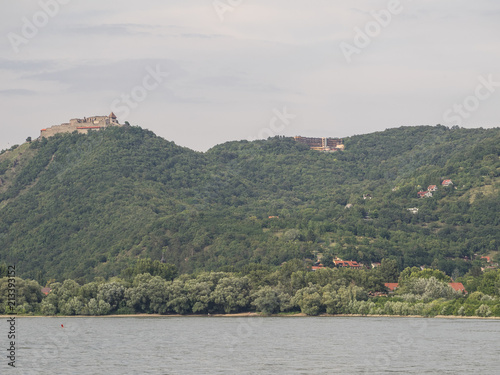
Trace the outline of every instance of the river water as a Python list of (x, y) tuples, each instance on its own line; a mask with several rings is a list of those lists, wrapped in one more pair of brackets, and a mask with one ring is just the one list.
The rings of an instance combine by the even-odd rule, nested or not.
[[(181, 317), (56, 318), (16, 318), (16, 368), (9, 367), (7, 358), (3, 354), (0, 364), (0, 374), (103, 374), (107, 375), (124, 374), (500, 374), (500, 320), (473, 320), (375, 317)], [(7, 340), (8, 324), (6, 318), (2, 318), (0, 343), (5, 354), (9, 348)]]

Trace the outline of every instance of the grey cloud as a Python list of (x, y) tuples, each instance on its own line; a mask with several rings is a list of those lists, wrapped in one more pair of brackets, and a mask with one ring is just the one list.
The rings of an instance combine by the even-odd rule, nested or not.
[(34, 95), (39, 93), (37, 92), (32, 90), (20, 89), (8, 89), (4, 90), (0, 90), (0, 95), (11, 96), (29, 96)]
[(154, 25), (130, 24), (101, 24), (97, 25), (76, 25), (68, 28), (67, 31), (74, 34), (95, 35), (121, 36), (132, 35), (150, 35), (155, 31), (159, 30), (164, 26)]
[(17, 72), (33, 72), (43, 70), (48, 70), (57, 68), (60, 64), (55, 61), (45, 60), (18, 60), (0, 59), (0, 69), (12, 71)]
[(238, 91), (276, 93), (284, 93), (289, 91), (270, 83), (260, 83), (245, 76), (227, 75), (213, 75), (196, 79), (194, 82), (197, 86), (204, 86), (208, 88), (223, 87), (238, 90)]
[(185, 34), (180, 34), (181, 37), (190, 38), (201, 38), (205, 39), (218, 38), (224, 38), (225, 36), (217, 34), (208, 34), (190, 33), (183, 33)]
[(162, 72), (168, 72), (170, 81), (186, 74), (175, 62), (169, 60), (143, 59), (137, 60), (127, 60), (111, 63), (83, 62), (69, 68), (48, 72), (44, 72), (25, 75), (24, 78), (41, 81), (51, 81), (67, 85), (70, 92), (82, 92), (108, 90), (115, 91), (129, 90), (133, 87), (142, 83), (142, 79), (148, 74), (147, 68), (152, 68), (154, 71), (158, 65)]

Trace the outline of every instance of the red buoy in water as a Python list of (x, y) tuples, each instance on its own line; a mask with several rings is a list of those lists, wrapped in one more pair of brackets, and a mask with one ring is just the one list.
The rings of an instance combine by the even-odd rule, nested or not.
[(64, 326), (65, 325), (61, 324), (61, 327), (64, 328)]

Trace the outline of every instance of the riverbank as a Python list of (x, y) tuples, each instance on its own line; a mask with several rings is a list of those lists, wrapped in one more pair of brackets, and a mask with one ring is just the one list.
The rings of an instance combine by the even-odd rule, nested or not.
[(234, 317), (327, 317), (331, 318), (338, 317), (381, 318), (379, 317), (401, 318), (415, 318), (458, 319), (475, 319), (500, 320), (500, 317), (461, 316), (441, 315), (432, 316), (412, 315), (387, 315), (375, 314), (371, 315), (351, 314), (321, 314), (317, 316), (309, 316), (303, 313), (283, 314), (276, 314), (268, 315), (252, 312), (243, 312), (245, 313), (223, 314), (197, 314), (189, 315), (171, 314), (167, 315), (153, 314), (140, 314), (102, 315), (98, 316), (90, 315), (74, 315), (70, 316), (66, 315), (53, 315), (49, 316), (35, 315), (0, 315), (0, 319), (13, 317), (20, 318), (165, 318), (182, 317), (186, 318), (203, 317), (207, 318)]

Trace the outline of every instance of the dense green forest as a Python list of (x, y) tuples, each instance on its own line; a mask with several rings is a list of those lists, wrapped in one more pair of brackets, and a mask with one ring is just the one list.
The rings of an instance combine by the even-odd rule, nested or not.
[[(148, 258), (172, 264), (176, 273), (196, 275), (209, 271), (239, 273), (250, 267), (276, 267), (293, 259), (312, 265), (320, 256), (328, 267), (334, 256), (368, 265), (385, 259), (395, 261), (398, 271), (415, 266), (424, 266), (441, 270), (457, 279), (484, 265), (478, 258), (486, 254), (497, 262), (500, 243), (500, 129), (473, 129), (420, 126), (400, 128), (346, 138), (344, 152), (326, 153), (314, 151), (290, 138), (278, 137), (254, 142), (242, 141), (221, 144), (203, 153), (178, 146), (138, 127), (111, 128), (86, 135), (68, 134), (29, 142), (0, 153), (0, 263), (16, 266), (17, 276), (45, 285), (48, 281), (72, 279), (81, 285), (102, 278), (123, 277), (138, 259)], [(436, 184), (438, 189), (431, 198), (418, 198), (416, 193)], [(453, 186), (441, 186), (443, 179), (452, 179)]]

